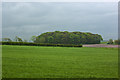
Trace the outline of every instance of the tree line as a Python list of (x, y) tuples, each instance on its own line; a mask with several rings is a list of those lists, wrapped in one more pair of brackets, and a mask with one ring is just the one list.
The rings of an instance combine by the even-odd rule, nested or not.
[(117, 40), (109, 39), (110, 40), (106, 43), (109, 44), (120, 44), (120, 39)]
[[(79, 44), (77, 45), (82, 44), (99, 44), (103, 39), (101, 35), (89, 33), (88, 32), (84, 33), (86, 32), (70, 32), (66, 31), (62, 32), (60, 31), (56, 31), (54, 32), (50, 32), (42, 33), (41, 35), (37, 36), (32, 36), (30, 39), (30, 41), (28, 41), (17, 36), (16, 36), (14, 40), (12, 40), (9, 38), (2, 38), (2, 41), (5, 42), (29, 42), (40, 43), (44, 43), (59, 44)], [(120, 38), (119, 40), (115, 40), (109, 39), (109, 41), (105, 44), (120, 44)]]
[(37, 38), (34, 38), (34, 42), (37, 43), (45, 43), (60, 44), (99, 44), (103, 39), (101, 35), (89, 33), (90, 32), (70, 32), (66, 31), (62, 32), (60, 31), (56, 31), (54, 32), (49, 32), (43, 33), (40, 35), (35, 37)]
[(14, 40), (14, 41), (9, 38), (2, 38), (2, 41), (5, 42), (27, 42), (27, 40), (23, 40), (23, 39), (17, 36), (16, 36)]

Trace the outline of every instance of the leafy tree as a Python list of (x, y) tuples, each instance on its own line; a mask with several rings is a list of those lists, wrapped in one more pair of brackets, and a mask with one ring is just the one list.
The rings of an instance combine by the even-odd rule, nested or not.
[(16, 42), (18, 42), (18, 36), (16, 36), (15, 39)]
[(21, 38), (17, 36), (15, 38), (16, 43), (17, 42), (23, 42), (22, 38)]
[(24, 42), (26, 42), (28, 41), (24, 39)]
[(40, 37), (39, 39), (39, 43), (45, 43), (45, 37)]
[(32, 36), (31, 39), (34, 43), (36, 40), (36, 36)]
[(113, 44), (113, 40), (111, 39), (109, 39), (108, 44)]
[(24, 41), (20, 38), (18, 38), (18, 42), (22, 42)]
[(118, 44), (119, 46), (120, 42), (120, 38), (119, 40), (115, 40), (115, 44)]
[(53, 43), (53, 39), (55, 39), (51, 36), (49, 36), (48, 39), (48, 43)]
[(2, 41), (7, 42), (11, 42), (13, 41), (9, 38), (2, 38)]

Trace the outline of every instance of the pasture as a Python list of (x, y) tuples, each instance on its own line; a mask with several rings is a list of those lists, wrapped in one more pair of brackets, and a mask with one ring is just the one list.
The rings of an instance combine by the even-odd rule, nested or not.
[(50, 47), (26, 46), (21, 46), (3, 45), (2, 48), (2, 77), (5, 78), (118, 78), (118, 49), (116, 48), (90, 48), (84, 47), (80, 48), (70, 47)]

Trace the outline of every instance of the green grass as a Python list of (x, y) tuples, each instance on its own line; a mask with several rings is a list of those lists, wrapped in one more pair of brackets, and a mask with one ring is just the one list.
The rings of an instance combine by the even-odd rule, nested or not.
[(107, 44), (109, 42), (102, 42), (99, 44)]
[(13, 46), (3, 45), (2, 48), (2, 59), (3, 57), (2, 63), (3, 61), (2, 76), (4, 78), (118, 78), (118, 52), (117, 48), (89, 48), (81, 47), (83, 48), (65, 47), (45, 47), (27, 46)]

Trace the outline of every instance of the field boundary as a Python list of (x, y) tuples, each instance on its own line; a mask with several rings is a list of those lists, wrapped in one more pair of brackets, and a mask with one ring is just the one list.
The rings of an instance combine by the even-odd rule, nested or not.
[(20, 45), (33, 46), (49, 46), (62, 47), (82, 47), (81, 43), (80, 45), (68, 44), (57, 44), (43, 43), (36, 43), (22, 42), (0, 42), (0, 44), (5, 45)]

